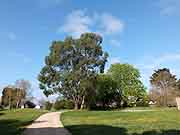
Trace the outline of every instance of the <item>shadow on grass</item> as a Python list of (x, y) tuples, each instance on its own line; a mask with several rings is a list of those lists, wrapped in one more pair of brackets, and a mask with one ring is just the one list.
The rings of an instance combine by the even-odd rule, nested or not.
[[(71, 126), (65, 126), (72, 134), (73, 135), (180, 135), (180, 130), (173, 129), (169, 130), (153, 131), (146, 131), (142, 133), (134, 133), (128, 134), (128, 130), (125, 128), (108, 126), (104, 125), (73, 125)], [(21, 128), (31, 122), (25, 122), (14, 120), (0, 120), (0, 135), (21, 135), (23, 131), (23, 128)], [(22, 135), (69, 135), (66, 130), (63, 129), (65, 128), (50, 128), (46, 127), (48, 128), (30, 128), (26, 130), (25, 129), (25, 134)]]
[(13, 120), (0, 120), (0, 134), (5, 135), (12, 135), (20, 133), (19, 132), (19, 130), (17, 126), (17, 123), (19, 123), (19, 121)]
[(0, 135), (20, 135), (24, 129), (24, 127), (32, 122), (33, 121), (27, 121), (23, 122), (25, 121), (12, 120), (4, 119), (5, 120), (0, 120)]
[(68, 130), (63, 129), (65, 128), (50, 128), (46, 127), (48, 128), (29, 128), (25, 130), (22, 134), (23, 135), (71, 135), (68, 131)]
[(65, 126), (65, 128), (67, 128), (70, 132), (71, 130), (72, 135), (180, 135), (180, 130), (173, 129), (169, 130), (162, 130), (158, 132), (159, 131), (146, 131), (142, 133), (128, 133), (128, 130), (126, 128), (116, 127), (109, 126), (103, 125), (74, 125), (70, 126)]

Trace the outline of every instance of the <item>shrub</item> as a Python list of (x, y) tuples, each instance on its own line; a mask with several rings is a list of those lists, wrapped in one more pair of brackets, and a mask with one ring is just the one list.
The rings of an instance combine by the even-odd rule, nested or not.
[(0, 110), (3, 110), (3, 106), (1, 104), (0, 106)]
[(51, 109), (53, 105), (53, 104), (48, 101), (46, 102), (45, 103), (45, 109), (47, 110), (51, 110)]
[(54, 105), (54, 109), (56, 110), (65, 109), (73, 109), (74, 107), (74, 103), (72, 101), (66, 100), (57, 100)]

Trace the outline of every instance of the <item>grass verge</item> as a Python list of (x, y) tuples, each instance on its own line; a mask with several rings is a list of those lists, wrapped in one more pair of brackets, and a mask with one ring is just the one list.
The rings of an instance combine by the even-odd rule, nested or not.
[(6, 110), (0, 111), (0, 134), (3, 135), (21, 135), (22, 132), (25, 127), (26, 126), (32, 122), (34, 120), (44, 113), (48, 112), (47, 111), (31, 109), (18, 109), (16, 110)]
[(61, 119), (65, 127), (74, 135), (180, 135), (180, 112), (176, 110), (172, 109), (168, 110), (169, 109), (156, 109), (158, 110), (143, 112), (131, 112), (109, 111), (76, 111), (63, 113)]

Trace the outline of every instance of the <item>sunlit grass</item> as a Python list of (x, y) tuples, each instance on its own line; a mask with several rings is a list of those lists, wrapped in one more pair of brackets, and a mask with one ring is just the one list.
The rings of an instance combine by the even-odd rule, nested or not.
[[(137, 135), (170, 135), (180, 135), (180, 112), (174, 109), (157, 109), (153, 111), (139, 112), (131, 112), (109, 111), (81, 111), (67, 112), (62, 115), (62, 120), (65, 127), (69, 129), (73, 134), (74, 135), (110, 135), (108, 134), (115, 135), (126, 135), (130, 134)], [(168, 132), (171, 131), (170, 133)]]

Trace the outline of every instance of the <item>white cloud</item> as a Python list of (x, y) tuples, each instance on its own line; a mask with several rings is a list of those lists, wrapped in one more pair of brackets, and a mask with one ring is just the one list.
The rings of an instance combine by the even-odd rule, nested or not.
[(123, 31), (124, 27), (124, 23), (119, 19), (109, 14), (105, 13), (101, 15), (101, 26), (103, 30), (106, 34), (112, 34), (121, 33)]
[(169, 15), (167, 16), (172, 15), (178, 15), (180, 12), (180, 0), (160, 0), (160, 14), (163, 15)]
[(144, 69), (153, 69), (157, 68), (161, 65), (165, 63), (170, 63), (180, 61), (180, 53), (175, 54), (177, 53), (173, 54), (165, 54), (158, 57), (154, 57), (150, 59), (144, 61), (144, 63), (138, 64), (136, 65)]
[(17, 39), (17, 37), (15, 33), (13, 32), (9, 32), (8, 34), (8, 38), (13, 41)]
[[(96, 13), (92, 15), (91, 16), (87, 14), (86, 10), (75, 10), (66, 16), (64, 24), (57, 29), (58, 33), (66, 33), (70, 34), (75, 37), (79, 37), (79, 35), (85, 32), (96, 32), (100, 33), (102, 35), (106, 35), (111, 36), (115, 34), (119, 34), (123, 31), (124, 27), (124, 23), (118, 18), (110, 14), (106, 13), (101, 13), (103, 14), (97, 13)], [(116, 44), (117, 46), (117, 42), (116, 40)], [(114, 40), (113, 42), (115, 43)], [(94, 30), (95, 28), (95, 31)]]
[(147, 86), (149, 87), (150, 86), (149, 79), (152, 74), (154, 71), (155, 70), (159, 69), (160, 68), (169, 68), (173, 74), (180, 75), (180, 68), (179, 70), (180, 66), (179, 62), (180, 60), (180, 53), (168, 53), (170, 54), (165, 54), (155, 57), (151, 57), (140, 60), (142, 61), (138, 64), (135, 64), (135, 65), (139, 70), (140, 68), (142, 78), (146, 85)]
[(86, 14), (84, 10), (78, 10), (74, 11), (67, 16), (65, 21), (64, 25), (59, 28), (58, 27), (58, 32), (70, 33), (73, 36), (77, 37), (82, 33), (91, 31), (90, 30), (90, 26), (92, 23), (92, 19), (88, 16)]
[(111, 66), (111, 64), (120, 63), (120, 57), (110, 57), (112, 58), (108, 58), (110, 59), (108, 60), (110, 64)]

